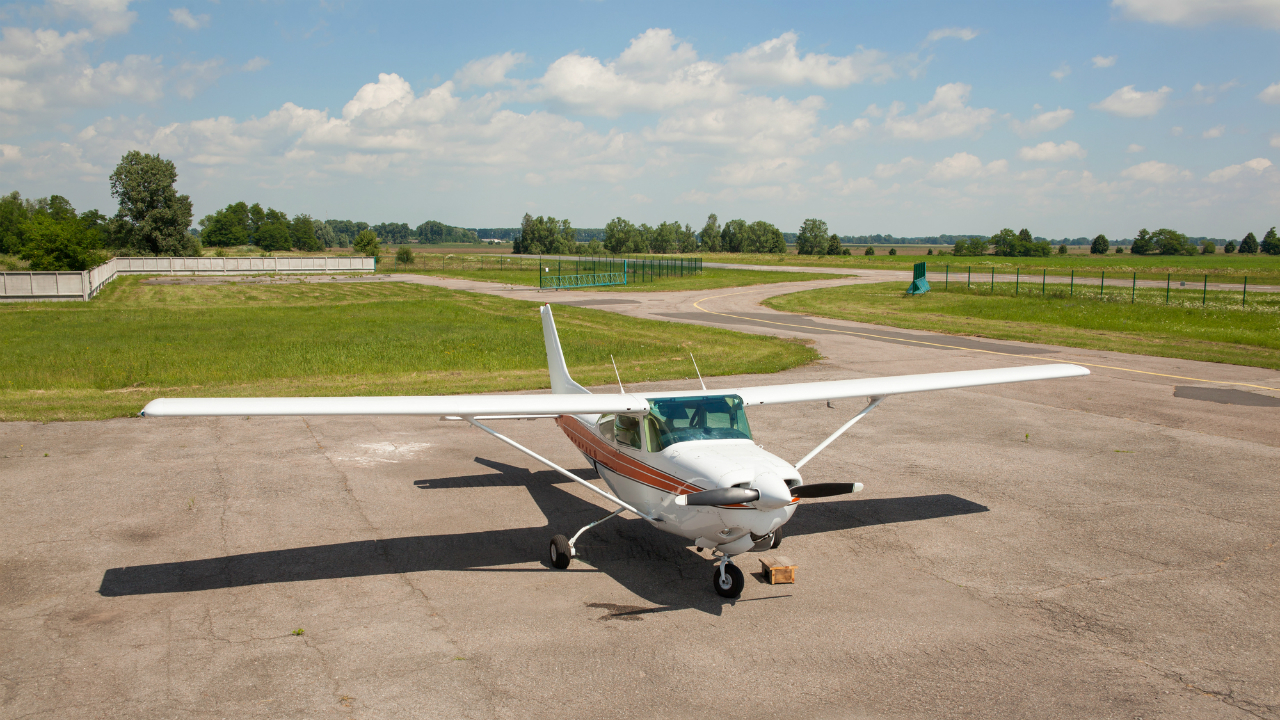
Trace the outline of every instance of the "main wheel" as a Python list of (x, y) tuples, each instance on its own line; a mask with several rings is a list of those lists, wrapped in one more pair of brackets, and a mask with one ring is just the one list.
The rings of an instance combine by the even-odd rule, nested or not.
[(782, 537), (780, 528), (777, 530), (775, 530), (773, 540), (771, 545), (771, 549), (777, 549), (780, 545)]
[(735, 565), (729, 564), (724, 567), (724, 575), (722, 577), (719, 566), (715, 567), (713, 573), (713, 586), (719, 595), (726, 598), (735, 598), (739, 597), (744, 587), (745, 581), (742, 571)]
[(572, 558), (568, 539), (563, 535), (557, 534), (551, 539), (549, 552), (551, 565), (557, 569), (568, 569)]

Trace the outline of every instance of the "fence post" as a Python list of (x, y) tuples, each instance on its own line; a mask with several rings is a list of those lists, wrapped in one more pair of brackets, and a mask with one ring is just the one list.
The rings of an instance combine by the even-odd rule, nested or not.
[(1171, 273), (1167, 274), (1166, 293), (1166, 305), (1169, 305), (1170, 293), (1171, 277)]
[(1247, 299), (1247, 274), (1244, 278), (1244, 288), (1242, 294), (1242, 307), (1245, 307)]
[(993, 295), (994, 293), (994, 267), (992, 267), (991, 274), (991, 291)]
[(1015, 268), (1015, 298), (1018, 294), (1020, 282), (1020, 268)]
[(945, 265), (944, 286), (944, 291), (949, 289), (949, 264)]
[(1045, 294), (1045, 286), (1047, 279), (1047, 268), (1042, 271), (1042, 298)]
[(1206, 306), (1207, 302), (1207, 274), (1205, 274), (1204, 279), (1203, 291), (1202, 298), (1202, 308)]
[(1105, 284), (1105, 271), (1103, 271), (1101, 275), (1100, 286), (1100, 295), (1099, 293), (1100, 300), (1104, 296)]
[(1134, 304), (1136, 300), (1136, 271), (1133, 275), (1133, 278), (1131, 292), (1131, 304)]
[(968, 265), (968, 276), (967, 283), (966, 287), (969, 288), (971, 287), (971, 283), (972, 267)]
[(1071, 276), (1069, 290), (1069, 295), (1073, 298), (1074, 292), (1074, 267), (1071, 270)]

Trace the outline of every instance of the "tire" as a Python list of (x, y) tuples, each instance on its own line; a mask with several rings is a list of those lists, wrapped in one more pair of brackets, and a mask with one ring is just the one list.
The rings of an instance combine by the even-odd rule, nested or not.
[(739, 597), (745, 585), (745, 579), (743, 573), (737, 566), (731, 564), (724, 567), (724, 576), (722, 581), (719, 565), (713, 569), (713, 588), (720, 596), (731, 599)]
[(551, 565), (557, 569), (567, 569), (571, 562), (572, 557), (568, 539), (563, 535), (558, 534), (551, 539), (549, 551)]
[(780, 546), (782, 538), (780, 528), (777, 530), (775, 530), (773, 539), (771, 549), (776, 549)]

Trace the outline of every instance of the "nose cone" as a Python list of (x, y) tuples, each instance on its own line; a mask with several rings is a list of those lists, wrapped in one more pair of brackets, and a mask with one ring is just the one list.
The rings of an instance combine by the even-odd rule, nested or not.
[(760, 497), (754, 504), (757, 508), (773, 510), (789, 505), (792, 501), (791, 491), (781, 476), (771, 471), (761, 471), (756, 475), (751, 487), (760, 493)]

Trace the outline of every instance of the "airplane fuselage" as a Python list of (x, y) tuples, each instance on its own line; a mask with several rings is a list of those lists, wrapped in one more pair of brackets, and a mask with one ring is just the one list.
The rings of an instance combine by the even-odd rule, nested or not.
[[(789, 463), (767, 451), (749, 439), (717, 439), (681, 441), (656, 451), (633, 447), (611, 433), (612, 416), (561, 416), (556, 422), (619, 498), (659, 520), (653, 527), (693, 540), (699, 547), (714, 548), (728, 555), (769, 547), (777, 530), (791, 518), (798, 500), (790, 496), (789, 487), (802, 483), (799, 472)], [(733, 487), (772, 487), (780, 501), (714, 506), (686, 506), (676, 503), (676, 497), (706, 490)]]

